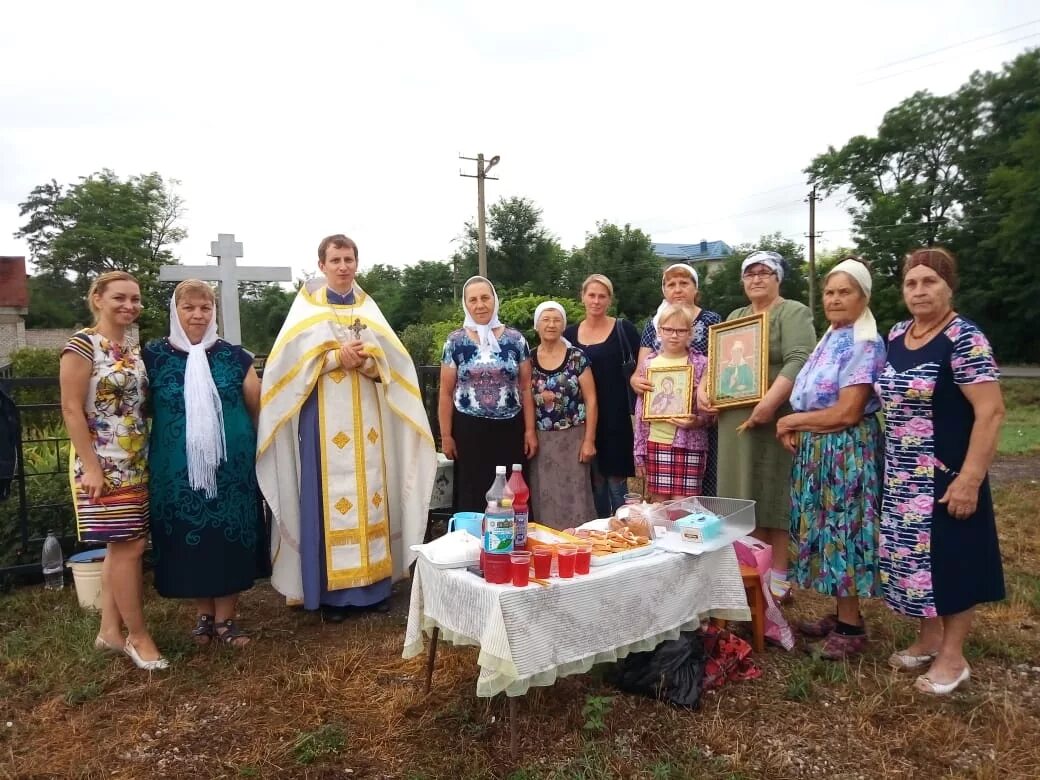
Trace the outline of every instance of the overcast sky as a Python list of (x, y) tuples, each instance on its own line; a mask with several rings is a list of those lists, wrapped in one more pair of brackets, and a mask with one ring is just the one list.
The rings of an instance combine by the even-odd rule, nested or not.
[[(17, 206), (35, 186), (54, 178), (63, 184), (106, 167), (124, 176), (152, 171), (180, 181), (189, 237), (173, 250), (185, 264), (204, 263), (217, 232), (232, 232), (245, 244), (245, 264), (314, 269), (316, 244), (326, 233), (345, 232), (359, 242), (362, 266), (447, 259), (476, 207), (476, 180), (459, 178), (460, 154), (502, 156), (487, 190), (489, 204), (500, 196), (527, 196), (543, 209), (545, 223), (567, 248), (581, 244), (599, 219), (633, 224), (660, 241), (691, 243), (704, 239), (741, 243), (776, 230), (799, 239), (808, 229), (804, 169), (815, 155), (860, 133), (874, 133), (884, 111), (919, 89), (950, 93), (976, 69), (992, 70), (1040, 41), (1040, 8), (1034, 0), (876, 0), (872, 2), (543, 2), (215, 3), (38, 2), (5, 4), (0, 68), (0, 255), (29, 253), (11, 234), (22, 224)], [(848, 218), (836, 200), (817, 209), (823, 249), (847, 240)]]

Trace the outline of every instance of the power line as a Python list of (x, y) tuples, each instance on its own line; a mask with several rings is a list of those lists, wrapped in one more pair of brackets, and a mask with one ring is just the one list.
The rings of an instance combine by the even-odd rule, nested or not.
[[(861, 87), (888, 79), (910, 74), (926, 69), (938, 66), (952, 61), (957, 58), (947, 58), (928, 63), (919, 67), (890, 74), (857, 83), (855, 87)], [(1040, 36), (1040, 32), (1038, 32), (975, 50), (970, 53), (974, 54), (1009, 45)]]
[(916, 55), (862, 71), (860, 72), (864, 74), (886, 69), (891, 67), (927, 57), (932, 55), (957, 48), (989, 38), (1040, 23), (1040, 19), (1035, 19), (1030, 21), (980, 36), (924, 53)]

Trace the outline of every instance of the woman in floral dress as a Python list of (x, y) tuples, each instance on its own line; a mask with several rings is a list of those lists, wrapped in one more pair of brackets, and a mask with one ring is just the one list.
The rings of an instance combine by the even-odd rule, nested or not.
[(464, 327), (450, 333), (442, 349), (438, 403), (438, 416), (442, 448), (446, 457), (454, 461), (454, 509), (481, 512), (486, 508), (486, 492), (495, 480), (495, 465), (523, 464), (525, 478), (530, 481), (528, 460), (536, 454), (538, 446), (531, 388), (530, 348), (521, 332), (505, 326), (498, 319), (499, 301), (493, 284), (483, 276), (473, 276), (463, 286)]
[(559, 529), (576, 526), (596, 517), (588, 464), (596, 454), (595, 439), (598, 412), (596, 390), (591, 368), (585, 353), (562, 338), (567, 319), (563, 307), (555, 301), (547, 301), (536, 307), (533, 324), (539, 337), (539, 344), (532, 352), (532, 384), (539, 444), (538, 455), (531, 463), (531, 492), (538, 511), (538, 523)]
[(790, 494), (791, 560), (789, 576), (793, 584), (837, 598), (836, 612), (798, 626), (805, 636), (824, 638), (818, 649), (821, 656), (836, 661), (862, 652), (868, 640), (858, 600), (878, 595), (877, 537), (883, 450), (881, 429), (876, 413), (881, 407), (873, 389), (885, 362), (885, 348), (868, 305), (872, 286), (870, 274), (864, 264), (852, 257), (836, 265), (824, 280), (823, 304), (830, 326), (798, 375), (789, 401), (795, 412), (777, 420), (777, 437), (795, 456)]
[(941, 248), (924, 248), (911, 253), (904, 266), (903, 297), (913, 319), (895, 325), (889, 334), (888, 359), (878, 384), (886, 420), (886, 467), (879, 551), (882, 589), (891, 609), (921, 621), (916, 641), (889, 657), (892, 667), (902, 670), (929, 669), (914, 682), (919, 691), (940, 695), (950, 693), (971, 676), (963, 651), (976, 604), (1004, 599), (1005, 589), (987, 470), (994, 456), (1004, 410), (998, 370), (989, 342), (975, 324), (953, 311), (952, 297), (957, 285), (956, 261), (951, 253)]
[(127, 342), (127, 330), (141, 312), (141, 294), (135, 277), (120, 271), (103, 274), (91, 285), (87, 301), (96, 318), (95, 325), (74, 334), (61, 353), (60, 374), (62, 413), (76, 455), (72, 463), (73, 489), (80, 542), (107, 544), (102, 573), (102, 610), (100, 631), (94, 643), (97, 650), (125, 653), (138, 667), (149, 671), (166, 668), (169, 663), (162, 657), (146, 627), (143, 612), (142, 557), (149, 529), (148, 480), (148, 434), (143, 412), (147, 389), (147, 376), (138, 345)]

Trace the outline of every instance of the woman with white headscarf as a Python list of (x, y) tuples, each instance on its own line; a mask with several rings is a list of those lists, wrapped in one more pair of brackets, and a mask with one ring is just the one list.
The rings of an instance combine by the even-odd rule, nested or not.
[[(789, 412), (788, 400), (794, 381), (817, 341), (809, 308), (800, 302), (785, 299), (780, 293), (785, 267), (785, 260), (775, 251), (755, 251), (741, 262), (742, 287), (750, 303), (731, 312), (726, 321), (764, 312), (768, 321), (768, 386), (762, 399), (756, 405), (724, 409), (718, 416), (718, 496), (755, 500), (756, 527), (755, 536), (771, 546), (773, 560), (769, 586), (774, 597), (781, 602), (788, 596), (789, 492), (791, 456), (775, 438), (775, 419)], [(698, 388), (698, 406), (703, 411), (711, 411), (706, 380)]]
[(235, 621), (238, 595), (266, 573), (267, 541), (259, 508), (254, 456), (256, 443), (255, 422), (259, 410), (260, 384), (250, 353), (216, 337), (215, 294), (205, 282), (186, 279), (176, 287), (170, 308), (170, 336), (147, 344), (143, 355), (151, 387), (152, 427), (149, 456), (151, 465), (150, 511), (157, 591), (164, 597), (194, 599), (197, 623), (190, 634), (200, 646), (217, 640), (238, 647), (250, 641)]
[(589, 360), (584, 351), (574, 346), (562, 336), (567, 324), (566, 311), (557, 301), (546, 301), (537, 306), (534, 315), (534, 327), (540, 342), (532, 352), (532, 385), (540, 452), (531, 465), (531, 491), (539, 508), (538, 522), (560, 529), (576, 526), (596, 516), (588, 465), (596, 453), (595, 441), (598, 407), (595, 384)]
[(869, 307), (872, 282), (865, 264), (851, 257), (837, 264), (824, 279), (823, 307), (830, 326), (796, 378), (790, 401), (794, 412), (777, 420), (777, 438), (795, 457), (791, 475), (790, 504), (791, 558), (789, 577), (793, 584), (837, 598), (836, 612), (798, 626), (805, 635), (823, 639), (818, 651), (822, 657), (837, 661), (861, 653), (868, 640), (859, 607), (859, 599), (877, 596), (880, 588), (878, 564), (879, 507), (884, 454), (882, 433), (877, 413), (881, 406), (874, 387), (885, 365), (886, 350)]
[(449, 334), (442, 351), (438, 411), (442, 451), (454, 464), (455, 511), (483, 511), (486, 506), (486, 492), (494, 482), (496, 465), (523, 464), (526, 481), (531, 482), (526, 463), (538, 450), (534, 405), (531, 393), (531, 371), (530, 348), (520, 331), (504, 326), (498, 319), (499, 302), (493, 284), (483, 276), (473, 276), (463, 286), (464, 326)]

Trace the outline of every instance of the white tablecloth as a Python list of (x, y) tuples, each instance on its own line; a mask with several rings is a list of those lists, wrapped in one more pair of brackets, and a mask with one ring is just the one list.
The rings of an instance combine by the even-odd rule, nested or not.
[(533, 584), (523, 589), (505, 585), (488, 585), (483, 579), (463, 569), (437, 569), (420, 556), (414, 574), (403, 656), (408, 659), (423, 652), (423, 635), (439, 627), (441, 638), (455, 644), (480, 646), (477, 696), (488, 697), (504, 692), (511, 697), (525, 694), (530, 687), (552, 685), (558, 677), (587, 672), (596, 663), (618, 660), (633, 652), (651, 650), (664, 640), (676, 638), (681, 630), (695, 630), (704, 616), (749, 621), (750, 615), (736, 557), (731, 546), (698, 556), (663, 552), (607, 566), (593, 567), (592, 573), (569, 580), (553, 579), (549, 588)]

